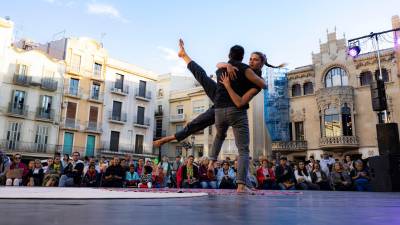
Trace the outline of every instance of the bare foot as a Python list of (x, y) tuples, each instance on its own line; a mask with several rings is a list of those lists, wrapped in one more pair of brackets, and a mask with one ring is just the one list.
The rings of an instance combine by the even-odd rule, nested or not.
[(182, 58), (185, 56), (186, 56), (186, 52), (184, 48), (184, 43), (182, 39), (179, 39), (179, 47), (178, 56)]
[(153, 147), (159, 147), (164, 144), (165, 144), (165, 140), (164, 142), (163, 138), (160, 139), (155, 141), (153, 141)]
[(238, 184), (237, 191), (237, 193), (245, 193), (246, 192), (245, 185), (243, 184)]

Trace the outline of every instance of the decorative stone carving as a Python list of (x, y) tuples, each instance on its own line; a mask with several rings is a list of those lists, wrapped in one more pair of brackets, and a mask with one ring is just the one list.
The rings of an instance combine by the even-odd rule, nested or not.
[(291, 110), (291, 118), (292, 122), (300, 122), (305, 120), (305, 111), (304, 107), (301, 111), (299, 110), (295, 111)]
[(359, 144), (358, 137), (354, 136), (336, 136), (334, 137), (324, 137), (320, 138), (320, 147), (323, 148), (328, 148), (333, 147), (331, 148), (342, 147), (358, 147)]
[(272, 142), (272, 150), (275, 151), (302, 151), (307, 150), (307, 141), (291, 141), (287, 142), (279, 141), (275, 141), (277, 142)]
[(319, 89), (316, 93), (316, 98), (318, 109), (323, 113), (325, 109), (326, 109), (332, 104), (336, 105), (339, 109), (340, 108), (344, 105), (345, 102), (352, 110), (354, 107), (354, 88), (351, 86), (334, 86), (336, 87), (325, 88)]

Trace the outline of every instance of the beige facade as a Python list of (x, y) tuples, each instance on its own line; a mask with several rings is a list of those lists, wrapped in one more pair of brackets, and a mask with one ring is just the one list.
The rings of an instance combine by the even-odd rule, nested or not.
[[(312, 155), (318, 160), (325, 150), (336, 158), (343, 158), (345, 154), (356, 155), (365, 158), (378, 155), (376, 128), (378, 120), (377, 114), (372, 110), (370, 86), (370, 82), (375, 79), (375, 75), (379, 73), (376, 54), (372, 52), (360, 55), (354, 59), (347, 54), (347, 43), (345, 39), (337, 39), (336, 33), (328, 33), (327, 42), (320, 45), (320, 52), (312, 55), (312, 64), (297, 68), (288, 73), (288, 84), (290, 99), (290, 117), (292, 137), (292, 141), (284, 143), (273, 143), (273, 152), (286, 155), (293, 160), (307, 158)], [(389, 121), (398, 123), (400, 119), (399, 79), (398, 56), (398, 49), (390, 48), (381, 51), (381, 60), (386, 87), (388, 101)]]

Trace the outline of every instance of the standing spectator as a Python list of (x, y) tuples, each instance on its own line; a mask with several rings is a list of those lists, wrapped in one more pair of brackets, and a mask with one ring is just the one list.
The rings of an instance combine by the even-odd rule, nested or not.
[(6, 173), (6, 179), (7, 177), (6, 184), (8, 186), (19, 186), (22, 184), (23, 178), (27, 175), (29, 171), (27, 166), (23, 163), (21, 161), (21, 155), (18, 153), (14, 155), (13, 160), (13, 161), (10, 166)]
[(47, 167), (47, 171), (45, 173), (43, 184), (43, 186), (50, 187), (58, 186), (59, 180), (62, 173), (62, 167), (61, 162), (60, 155), (56, 155), (54, 158), (53, 163)]
[(178, 187), (177, 182), (177, 172), (181, 165), (181, 156), (179, 155), (177, 156), (176, 156), (175, 160), (172, 166), (171, 175), (171, 185), (169, 186), (174, 187)]
[(82, 182), (82, 185), (86, 187), (99, 187), (100, 181), (100, 175), (98, 171), (96, 169), (95, 165), (91, 164), (89, 164), (89, 167), (87, 172), (86, 172)]
[(125, 154), (124, 158), (126, 162), (128, 170), (129, 170), (130, 166), (130, 165), (134, 164), (134, 161), (132, 159), (132, 155), (128, 153), (126, 154)]
[(222, 165), (222, 168), (219, 169), (217, 176), (217, 185), (219, 189), (235, 189), (236, 187), (236, 176), (234, 171), (233, 168), (230, 167), (229, 161), (224, 161)]
[(275, 189), (276, 187), (275, 182), (276, 178), (275, 177), (275, 173), (270, 166), (270, 165), (267, 159), (263, 158), (261, 161), (261, 166), (257, 171), (257, 175), (258, 187), (259, 189), (268, 190)]
[(120, 160), (119, 157), (114, 157), (113, 162), (106, 170), (104, 177), (103, 186), (106, 187), (123, 187), (123, 178), (125, 177), (125, 173), (124, 170), (120, 164)]
[(3, 151), (0, 151), (0, 186), (3, 185), (5, 185), (6, 181), (6, 173), (9, 169), (10, 164), (11, 166), (11, 162), (9, 158), (9, 157), (6, 156)]
[(171, 165), (168, 160), (168, 157), (164, 155), (160, 163), (159, 164), (162, 168), (163, 173), (164, 177), (164, 184), (163, 182), (162, 187), (168, 187), (170, 183), (171, 177), (172, 166)]
[(215, 175), (213, 166), (208, 157), (204, 156), (201, 161), (199, 169), (200, 184), (203, 189), (208, 189), (208, 188), (212, 189), (216, 189), (217, 187), (216, 177)]
[(354, 164), (354, 168), (351, 172), (350, 175), (354, 184), (356, 190), (359, 191), (371, 191), (370, 180), (369, 173), (367, 169), (365, 168), (363, 163), (361, 160), (357, 160)]
[(321, 169), (319, 163), (315, 162), (313, 165), (313, 169), (311, 173), (312, 182), (315, 184), (319, 185), (320, 189), (323, 190), (331, 190), (328, 177)]
[(140, 180), (140, 178), (137, 172), (135, 172), (135, 169), (134, 164), (130, 164), (129, 169), (129, 171), (127, 171), (125, 176), (126, 184), (127, 187), (137, 187), (138, 184)]
[(293, 171), (291, 167), (287, 165), (287, 158), (284, 156), (283, 155), (280, 159), (280, 163), (276, 168), (275, 175), (276, 173), (276, 178), (278, 186), (281, 190), (295, 190), (295, 179)]
[(329, 156), (327, 152), (325, 152), (323, 153), (323, 157), (320, 161), (320, 166), (322, 171), (324, 171), (327, 176), (329, 176), (332, 169), (333, 164), (336, 162), (333, 158)]
[(351, 185), (352, 185), (350, 176), (349, 175), (346, 171), (344, 171), (340, 162), (336, 162), (334, 165), (331, 175), (331, 179), (332, 185), (334, 188), (334, 190), (341, 191), (350, 191), (351, 189)]
[(199, 186), (199, 172), (198, 167), (193, 164), (194, 160), (194, 156), (190, 155), (187, 160), (187, 164), (182, 167), (182, 176), (183, 180), (182, 187), (185, 188), (198, 188)]
[(346, 171), (350, 174), (350, 172), (354, 169), (353, 164), (353, 162), (350, 155), (346, 155), (344, 161), (343, 165), (343, 169)]
[(312, 180), (310, 174), (307, 170), (305, 166), (304, 162), (300, 161), (298, 164), (298, 168), (294, 172), (297, 183), (297, 187), (302, 190), (310, 190), (308, 189), (314, 190), (318, 190), (319, 188), (319, 186), (315, 184), (312, 183)]
[(82, 181), (84, 165), (82, 161), (80, 159), (79, 161), (80, 153), (75, 151), (72, 155), (72, 161), (67, 164), (63, 171), (63, 175), (60, 177), (59, 186), (59, 187), (63, 187), (80, 186)]

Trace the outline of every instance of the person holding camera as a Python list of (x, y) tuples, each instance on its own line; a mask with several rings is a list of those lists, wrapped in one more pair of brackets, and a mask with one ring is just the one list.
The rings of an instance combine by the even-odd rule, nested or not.
[(234, 171), (233, 168), (230, 167), (229, 161), (224, 161), (222, 165), (222, 168), (219, 169), (217, 176), (217, 187), (220, 189), (235, 189), (236, 187), (236, 176)]
[(275, 189), (276, 187), (275, 180), (276, 182), (275, 173), (271, 167), (270, 168), (269, 163), (267, 159), (262, 159), (261, 162), (262, 163), (260, 168), (257, 171), (257, 179), (259, 187), (258, 186), (259, 189), (268, 190)]

